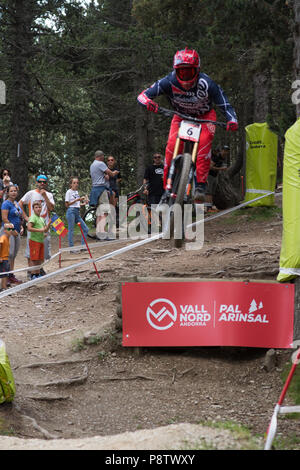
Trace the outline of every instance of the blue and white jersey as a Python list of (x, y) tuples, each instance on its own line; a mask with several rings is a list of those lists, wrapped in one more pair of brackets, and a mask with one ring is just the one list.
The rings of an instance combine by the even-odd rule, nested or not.
[(201, 73), (195, 86), (188, 90), (183, 89), (177, 80), (175, 70), (168, 75), (157, 81), (150, 87), (142, 92), (137, 98), (139, 103), (146, 106), (148, 102), (163, 94), (168, 98), (171, 105), (174, 110), (193, 117), (200, 117), (211, 110), (214, 105), (221, 110), (227, 121), (237, 122), (237, 117), (234, 109), (230, 104), (227, 97), (221, 87), (212, 80), (208, 75)]

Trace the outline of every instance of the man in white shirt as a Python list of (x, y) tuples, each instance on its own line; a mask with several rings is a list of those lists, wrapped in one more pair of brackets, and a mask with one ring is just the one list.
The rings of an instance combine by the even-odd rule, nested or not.
[[(40, 201), (42, 206), (41, 217), (45, 218), (45, 224), (47, 225), (50, 219), (50, 213), (54, 210), (55, 204), (54, 199), (52, 193), (47, 191), (48, 183), (48, 179), (46, 175), (40, 174), (36, 180), (36, 189), (28, 191), (21, 199), (19, 202), (20, 207), (22, 208), (26, 223), (33, 212), (32, 206), (33, 202)], [(49, 231), (45, 239), (44, 245), (45, 255), (45, 259), (51, 259), (51, 237)], [(29, 232), (27, 232), (27, 243), (25, 252), (25, 256), (28, 260), (28, 264), (30, 267), (29, 240)], [(25, 211), (24, 207), (26, 204), (28, 207), (28, 216)], [(41, 274), (45, 274), (43, 270), (41, 270)]]

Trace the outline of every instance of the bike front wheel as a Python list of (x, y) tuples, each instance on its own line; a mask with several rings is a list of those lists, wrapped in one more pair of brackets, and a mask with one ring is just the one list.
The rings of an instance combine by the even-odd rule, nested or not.
[(170, 235), (176, 248), (181, 248), (183, 244), (184, 235), (183, 218), (183, 205), (187, 189), (192, 162), (191, 154), (186, 153), (178, 157), (175, 174), (173, 182), (172, 192), (176, 195), (173, 201), (174, 208), (170, 212)]

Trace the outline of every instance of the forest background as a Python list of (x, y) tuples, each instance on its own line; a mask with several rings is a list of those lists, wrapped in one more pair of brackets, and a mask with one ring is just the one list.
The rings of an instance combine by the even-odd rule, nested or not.
[[(54, 193), (58, 214), (64, 212), (64, 197), (71, 176), (79, 176), (81, 194), (89, 194), (91, 184), (89, 170), (96, 149), (116, 157), (122, 176), (121, 194), (136, 188), (143, 178), (145, 166), (150, 162), (153, 152), (164, 152), (170, 120), (146, 111), (137, 104), (136, 96), (148, 86), (171, 71), (174, 53), (185, 46), (198, 50), (201, 58), (201, 69), (221, 85), (236, 110), (239, 122), (239, 131), (231, 134), (217, 129), (214, 145), (229, 144), (231, 148), (232, 178), (238, 188), (244, 170), (245, 152), (245, 126), (254, 122), (268, 122), (270, 128), (279, 135), (278, 178), (281, 178), (284, 135), (300, 113), (292, 99), (293, 87), (299, 74), (299, 36), (300, 0), (187, 0), (180, 3), (174, 0), (96, 0), (92, 1), (66, 0), (0, 0), (0, 79), (6, 83), (6, 105), (0, 105), (0, 167), (10, 167), (12, 178), (20, 186), (20, 197), (35, 184), (35, 176), (41, 172), (49, 176), (50, 182), (49, 189)], [(164, 98), (158, 98), (159, 105), (169, 107)]]

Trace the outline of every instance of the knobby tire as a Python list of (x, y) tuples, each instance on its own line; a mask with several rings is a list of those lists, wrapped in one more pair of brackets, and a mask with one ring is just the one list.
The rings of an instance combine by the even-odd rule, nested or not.
[[(176, 197), (172, 205), (177, 204), (183, 209), (184, 198), (186, 193), (186, 187), (187, 187), (192, 160), (191, 154), (185, 152), (178, 160), (178, 166), (177, 171), (174, 178), (173, 186), (173, 190), (176, 194)], [(182, 219), (180, 223), (178, 223), (178, 216), (175, 219), (177, 223), (175, 225), (174, 216), (174, 212), (170, 212), (170, 235), (173, 240), (173, 243), (176, 248), (181, 248), (183, 244), (184, 233), (183, 226), (183, 213), (182, 215)], [(177, 233), (181, 233), (181, 238), (175, 238)]]

